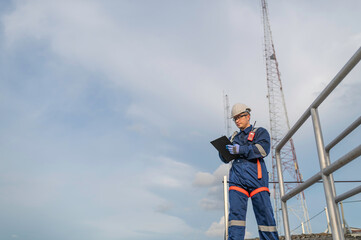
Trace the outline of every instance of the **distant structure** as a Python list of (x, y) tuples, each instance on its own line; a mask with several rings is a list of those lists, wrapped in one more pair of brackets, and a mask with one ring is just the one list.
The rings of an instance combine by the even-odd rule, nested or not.
[(225, 133), (228, 138), (230, 136), (231, 128), (230, 112), (230, 108), (228, 95), (224, 92), (223, 93), (223, 97), (224, 111), (225, 129)]
[[(266, 65), (266, 69), (268, 93), (267, 97), (269, 102), (270, 131), (271, 135), (272, 170), (271, 181), (276, 182), (278, 181), (276, 164), (275, 148), (285, 135), (290, 128), (286, 107), (277, 59), (272, 37), (268, 13), (268, 8), (266, 0), (261, 0), (263, 17), (264, 37), (264, 53)], [(281, 152), (282, 166), (283, 174), (286, 180), (284, 181), (292, 181), (297, 183), (302, 182), (302, 176), (298, 164), (294, 144), (292, 138), (283, 148)], [(302, 233), (312, 233), (306, 201), (304, 193), (303, 192), (297, 196), (298, 204), (289, 208), (290, 212), (294, 212), (302, 226)], [(282, 224), (280, 215), (280, 205), (281, 203), (279, 189), (279, 185), (275, 182), (273, 186), (275, 219), (280, 233), (280, 227)], [(286, 191), (295, 186), (295, 184), (286, 184)]]

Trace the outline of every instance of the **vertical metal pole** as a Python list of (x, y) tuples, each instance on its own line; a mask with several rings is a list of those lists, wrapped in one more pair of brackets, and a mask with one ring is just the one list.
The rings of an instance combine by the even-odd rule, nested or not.
[[(276, 155), (277, 171), (279, 183), (280, 195), (280, 200), (284, 196), (285, 192), (284, 181), (283, 177), (281, 160), (280, 155), (280, 149), (278, 152), (276, 149)], [(283, 221), (285, 237), (286, 240), (291, 240), (291, 237), (289, 223), (288, 214), (287, 203), (281, 200), (281, 206), (282, 210)]]
[(305, 234), (304, 223), (304, 222), (301, 223), (302, 229), (302, 234)]
[[(344, 236), (342, 232), (340, 216), (337, 206), (335, 202), (335, 197), (333, 193), (333, 187), (334, 183), (329, 175), (322, 174), (325, 195), (327, 206), (327, 211), (330, 217), (330, 222), (333, 240), (344, 240)], [(317, 147), (318, 154), (321, 172), (327, 165), (326, 154), (324, 146), (323, 137), (317, 109), (311, 107), (311, 112), (314, 130)]]
[(341, 209), (342, 221), (342, 226), (344, 234), (347, 233), (345, 220), (344, 213), (343, 204), (341, 200), (340, 205)]
[(328, 211), (326, 206), (325, 209), (325, 210), (327, 222), (327, 232), (331, 234), (332, 233), (330, 227), (330, 223)]
[[(331, 184), (333, 195), (334, 197), (337, 196), (336, 193), (334, 182), (333, 174), (331, 174), (329, 175), (331, 182), (334, 184)], [(331, 164), (330, 159), (329, 152), (326, 152), (326, 160), (327, 166)]]
[(229, 239), (228, 238), (228, 189), (227, 180), (227, 176), (224, 176), (223, 182), (224, 190), (224, 209), (225, 217), (224, 215), (225, 227), (225, 240)]

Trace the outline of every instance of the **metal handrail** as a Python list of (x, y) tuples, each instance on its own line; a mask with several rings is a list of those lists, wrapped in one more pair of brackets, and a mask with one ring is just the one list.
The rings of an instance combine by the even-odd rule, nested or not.
[(327, 153), (336, 145), (349, 134), (358, 127), (361, 123), (361, 116), (359, 116), (358, 119), (357, 119), (347, 128), (338, 136), (325, 147), (325, 150)]
[(276, 151), (280, 151), (281, 149), (294, 134), (303, 124), (310, 116), (311, 115), (310, 110), (313, 108), (318, 108), (319, 106), (337, 86), (344, 78), (357, 64), (360, 61), (361, 57), (361, 46), (356, 52), (340, 71), (334, 78), (320, 94), (314, 101), (310, 106), (299, 119), (295, 124), (288, 132), (285, 136), (279, 143), (276, 147)]
[[(361, 191), (361, 187), (355, 188), (348, 192), (336, 197), (333, 178), (331, 173), (358, 157), (361, 153), (361, 145), (360, 145), (332, 164), (330, 164), (329, 155), (329, 150), (333, 147), (357, 127), (360, 123), (360, 117), (353, 123), (325, 148), (324, 145), (320, 122), (317, 109), (320, 105), (347, 75), (357, 64), (361, 59), (361, 46), (345, 65), (314, 101), (291, 129), (287, 133), (283, 139), (279, 143), (275, 149), (278, 176), (280, 185), (280, 192), (282, 213), (286, 240), (291, 240), (287, 206), (287, 200), (298, 194), (318, 181), (322, 178), (325, 193), (328, 213), (331, 217), (331, 227), (333, 238), (335, 240), (344, 240), (341, 226), (340, 215), (336, 203), (345, 199)], [(321, 171), (298, 186), (286, 194), (284, 184), (282, 169), (280, 152), (282, 148), (305, 122), (310, 117), (312, 117), (313, 124), (317, 148), (320, 166)]]
[(323, 169), (322, 173), (325, 175), (329, 175), (337, 170), (350, 162), (356, 158), (361, 155), (361, 144), (355, 148), (333, 163), (324, 169)]
[(336, 197), (335, 200), (336, 203), (340, 202), (346, 199), (355, 195), (356, 194), (361, 192), (361, 185), (357, 187)]
[(322, 179), (322, 174), (327, 175), (329, 175), (356, 158), (361, 155), (361, 145), (360, 145), (354, 149), (350, 152), (339, 159), (332, 164), (327, 167), (322, 171), (319, 172), (305, 181), (301, 184), (291, 190), (281, 198), (281, 201), (286, 201), (303, 191), (317, 182)]

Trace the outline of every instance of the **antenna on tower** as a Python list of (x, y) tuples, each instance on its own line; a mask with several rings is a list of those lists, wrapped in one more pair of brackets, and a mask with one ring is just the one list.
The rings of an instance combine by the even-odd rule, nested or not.
[[(278, 178), (277, 173), (275, 152), (275, 148), (290, 128), (286, 107), (280, 74), (275, 49), (274, 47), (268, 14), (268, 9), (266, 0), (261, 0), (264, 32), (264, 54), (266, 65), (266, 71), (268, 94), (270, 124), (271, 140), (272, 166), (272, 170), (271, 181), (277, 182)], [(296, 181), (299, 185), (302, 181), (302, 176), (298, 164), (294, 144), (292, 139), (290, 139), (281, 152), (282, 166), (283, 175), (287, 177), (292, 181)], [(305, 229), (307, 233), (312, 233), (305, 196), (302, 191), (298, 196), (298, 204), (296, 207), (292, 207), (292, 212), (301, 213), (296, 215), (300, 220), (302, 224), (305, 224)], [(273, 184), (274, 206), (275, 217), (278, 228), (281, 224), (280, 211), (280, 201), (279, 185), (275, 183)], [(291, 184), (286, 184), (286, 191), (291, 188)]]
[(224, 111), (225, 129), (225, 133), (228, 138), (230, 135), (231, 130), (230, 113), (230, 108), (228, 95), (223, 90), (223, 97)]

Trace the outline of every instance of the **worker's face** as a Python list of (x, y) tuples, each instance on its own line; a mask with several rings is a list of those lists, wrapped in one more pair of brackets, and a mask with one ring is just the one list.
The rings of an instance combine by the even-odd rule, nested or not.
[(237, 115), (233, 118), (233, 119), (237, 127), (241, 129), (242, 130), (248, 127), (249, 125), (250, 127), (250, 115), (247, 113), (242, 113)]

